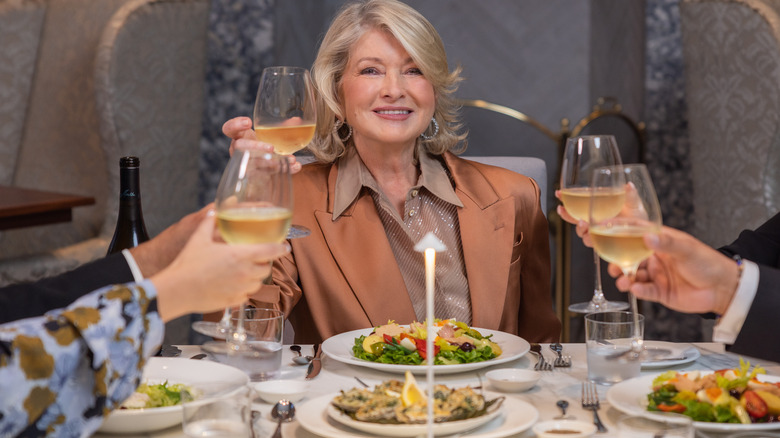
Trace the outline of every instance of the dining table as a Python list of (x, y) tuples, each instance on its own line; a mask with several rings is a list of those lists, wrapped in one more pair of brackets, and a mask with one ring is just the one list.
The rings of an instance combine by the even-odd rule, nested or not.
[(74, 207), (91, 205), (95, 203), (95, 197), (10, 186), (0, 186), (0, 230), (5, 230), (72, 221), (72, 211)]
[[(533, 354), (528, 353), (512, 361), (471, 371), (454, 374), (435, 375), (435, 381), (453, 387), (471, 386), (480, 387), (494, 396), (504, 396), (508, 399), (521, 400), (533, 406), (538, 412), (537, 422), (551, 420), (562, 414), (556, 403), (560, 400), (568, 401), (567, 418), (583, 421), (593, 421), (593, 413), (581, 407), (582, 383), (588, 380), (586, 349), (585, 343), (564, 343), (562, 354), (571, 357), (571, 367), (556, 367), (549, 371), (541, 371), (542, 376), (535, 386), (524, 392), (500, 392), (493, 388), (484, 376), (487, 371), (498, 368), (533, 369), (537, 361)], [(344, 362), (322, 354), (322, 371), (310, 381), (306, 397), (295, 404), (299, 408), (309, 401), (325, 395), (336, 395), (339, 391), (359, 387), (357, 377), (372, 387), (381, 382), (391, 379), (403, 380), (404, 376)], [(780, 364), (764, 360), (752, 359), (725, 351), (723, 344), (708, 342), (678, 343), (683, 348), (693, 348), (699, 353), (696, 360), (662, 368), (642, 368), (639, 376), (656, 375), (668, 370), (687, 371), (693, 370), (710, 371), (737, 367), (742, 357), (762, 366), (768, 375), (780, 376)], [(625, 414), (610, 404), (607, 396), (610, 386), (598, 384), (597, 389), (601, 405), (598, 413), (608, 432), (593, 434), (597, 438), (618, 437), (616, 422)], [(277, 423), (269, 416), (273, 405), (257, 400), (252, 407), (261, 413), (254, 425), (257, 438), (271, 437)], [(295, 353), (286, 345), (283, 349), (281, 379), (305, 380), (307, 365), (296, 365), (292, 360)], [(316, 438), (322, 436), (305, 429), (297, 419), (282, 425), (282, 437), (287, 438)], [(126, 438), (140, 437), (173, 438), (186, 437), (180, 425), (165, 430), (137, 435), (122, 435)], [(178, 345), (180, 357), (189, 358), (204, 353), (198, 345)], [(729, 436), (725, 433), (696, 430), (696, 436), (700, 438), (719, 438)], [(529, 425), (525, 431), (504, 436), (525, 438), (536, 436)], [(556, 354), (544, 343), (543, 355), (551, 362)], [(313, 345), (300, 345), (304, 355), (313, 355)], [(426, 377), (424, 373), (416, 376), (419, 386), (424, 387)], [(93, 436), (104, 438), (112, 435), (98, 433)], [(470, 433), (466, 432), (459, 436), (468, 437)], [(504, 415), (514, 415), (512, 411)], [(208, 357), (201, 360), (213, 360)]]

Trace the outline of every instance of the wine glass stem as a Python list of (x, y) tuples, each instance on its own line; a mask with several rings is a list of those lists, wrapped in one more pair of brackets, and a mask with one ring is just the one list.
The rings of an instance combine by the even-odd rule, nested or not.
[(600, 263), (600, 258), (594, 249), (593, 253), (594, 257), (595, 271), (595, 281), (594, 294), (592, 299), (592, 303), (596, 305), (601, 305), (606, 301), (603, 294), (601, 274)]
[(223, 315), (219, 323), (220, 327), (227, 329), (229, 329), (230, 325), (231, 311), (231, 307), (226, 307), (224, 311)]
[(637, 300), (635, 294), (628, 292), (630, 308), (633, 318), (634, 330), (634, 334), (632, 342), (632, 348), (635, 352), (639, 352), (643, 349), (643, 345), (640, 326)]
[(238, 316), (236, 326), (236, 330), (233, 335), (233, 338), (236, 344), (241, 345), (246, 341), (246, 333), (244, 325), (244, 320), (246, 308), (246, 304), (242, 303), (239, 308)]

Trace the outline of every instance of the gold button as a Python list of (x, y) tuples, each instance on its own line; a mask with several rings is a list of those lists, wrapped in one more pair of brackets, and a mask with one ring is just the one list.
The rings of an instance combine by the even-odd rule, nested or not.
[(411, 192), (411, 197), (414, 198), (418, 196), (419, 192), (419, 190), (417, 189), (413, 189)]
[(410, 216), (408, 217), (413, 217), (415, 214), (415, 210), (410, 210), (408, 214)]

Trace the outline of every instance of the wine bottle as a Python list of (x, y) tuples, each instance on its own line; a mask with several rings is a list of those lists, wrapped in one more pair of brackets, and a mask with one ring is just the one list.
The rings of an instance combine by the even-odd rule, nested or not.
[(137, 245), (149, 239), (142, 215), (139, 174), (140, 158), (129, 156), (120, 158), (120, 193), (118, 218), (113, 238), (108, 248), (107, 254), (112, 254)]

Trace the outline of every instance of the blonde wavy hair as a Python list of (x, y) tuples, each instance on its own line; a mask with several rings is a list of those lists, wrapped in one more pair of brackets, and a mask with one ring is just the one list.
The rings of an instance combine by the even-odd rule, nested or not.
[[(460, 66), (450, 73), (443, 44), (438, 33), (429, 21), (413, 8), (397, 0), (364, 0), (345, 5), (335, 17), (322, 41), (311, 71), (317, 94), (317, 133), (309, 148), (319, 161), (332, 162), (344, 154), (352, 139), (340, 140), (347, 135), (347, 127), (336, 128), (336, 120), (344, 121), (344, 108), (340, 98), (341, 81), (349, 59), (350, 48), (369, 30), (380, 29), (390, 33), (405, 49), (427, 80), (433, 85), (436, 102), (434, 116), (440, 128), (438, 134), (428, 141), (418, 137), (425, 151), (439, 156), (449, 149), (458, 152), (465, 148), (465, 132), (459, 133), (462, 127), (459, 118), (459, 108), (453, 95), (462, 79)], [(427, 135), (433, 134), (430, 125), (426, 130)]]

